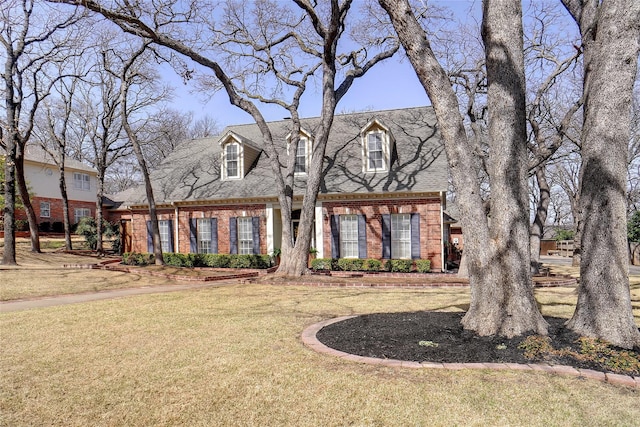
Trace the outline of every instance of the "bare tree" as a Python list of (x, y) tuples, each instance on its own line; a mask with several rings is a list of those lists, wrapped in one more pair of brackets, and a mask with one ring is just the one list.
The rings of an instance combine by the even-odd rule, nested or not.
[(64, 232), (65, 236), (65, 246), (67, 250), (72, 250), (71, 227), (69, 212), (69, 203), (65, 173), (65, 168), (67, 156), (67, 145), (73, 134), (70, 126), (74, 110), (74, 99), (75, 89), (78, 83), (78, 77), (72, 77), (58, 81), (52, 88), (56, 98), (50, 98), (43, 103), (40, 116), (34, 131), (35, 138), (43, 149), (49, 154), (58, 168), (59, 178), (59, 188), (62, 199)]
[(632, 95), (640, 49), (640, 2), (632, 0), (581, 1), (577, 0), (562, 0), (580, 29), (584, 54), (584, 119), (581, 140), (582, 167), (581, 171), (580, 204), (583, 217), (581, 280), (576, 309), (567, 327), (582, 335), (601, 338), (624, 348), (640, 347), (640, 333), (633, 317), (629, 286), (626, 227), (626, 198), (628, 155), (628, 145), (630, 140)]
[(460, 209), (471, 285), (471, 305), (463, 320), (464, 327), (483, 335), (499, 334), (510, 337), (530, 331), (546, 334), (547, 325), (537, 308), (530, 285), (528, 234), (528, 215), (526, 122), (522, 16), (520, 1), (484, 2), (482, 34), (484, 40), (488, 86), (487, 102), (489, 118), (488, 140), (490, 147), (488, 170), (491, 183), (490, 211), (491, 221), (486, 217), (478, 177), (468, 172), (474, 170), (476, 161), (473, 146), (466, 134), (455, 93), (443, 68), (435, 57), (425, 33), (406, 0), (378, 0), (389, 16), (411, 62), (434, 107), (444, 142)]
[[(296, 12), (276, 1), (238, 3), (230, 2), (226, 5), (225, 25), (235, 25), (238, 30), (230, 34), (214, 33), (214, 49), (200, 41), (210, 39), (202, 36), (201, 29), (209, 27), (215, 20), (210, 16), (198, 16), (206, 9), (196, 1), (163, 5), (151, 4), (137, 8), (126, 2), (114, 2), (111, 9), (97, 1), (53, 0), (83, 6), (102, 15), (120, 26), (124, 31), (150, 40), (184, 56), (214, 73), (209, 81), (226, 92), (231, 104), (251, 114), (262, 134), (264, 151), (271, 161), (281, 206), (283, 230), (282, 247), (283, 260), (278, 273), (288, 275), (300, 275), (307, 272), (307, 261), (314, 221), (315, 203), (319, 189), (325, 150), (337, 103), (348, 90), (356, 79), (364, 75), (377, 63), (392, 56), (399, 48), (393, 37), (377, 36), (372, 45), (339, 53), (337, 44), (345, 34), (346, 18), (351, 9), (352, 0), (342, 1), (334, 0), (327, 4), (313, 4), (306, 0), (295, 0)], [(316, 73), (320, 73), (322, 99), (321, 120), (314, 139), (312, 159), (308, 173), (299, 228), (299, 236), (294, 245), (291, 219), (295, 157), (291, 155), (284, 163), (257, 103), (271, 103), (280, 106), (289, 112), (292, 120), (291, 145), (297, 146), (301, 130), (298, 106), (308, 82)], [(244, 84), (246, 75), (237, 74), (232, 62), (237, 56), (224, 63), (218, 60), (225, 51), (233, 52), (232, 45), (245, 48), (254, 66), (255, 83), (251, 85)], [(265, 81), (274, 77), (278, 83), (274, 92), (265, 94), (255, 90)], [(192, 24), (197, 40), (188, 40), (183, 32), (176, 30), (179, 23)], [(299, 66), (292, 63), (294, 50), (306, 58), (306, 62)], [(277, 95), (286, 93), (290, 95), (290, 101), (285, 101)], [(233, 14), (249, 8), (253, 13)], [(186, 78), (193, 73), (186, 68), (183, 73)], [(256, 17), (252, 22), (244, 22), (245, 18)], [(359, 33), (364, 40), (367, 34)]]
[[(2, 121), (2, 146), (8, 155), (5, 167), (5, 201), (4, 216), (5, 246), (2, 264), (16, 264), (15, 253), (15, 204), (16, 186), (24, 204), (29, 223), (31, 239), (31, 249), (36, 252), (40, 251), (37, 220), (30, 202), (27, 186), (24, 177), (24, 160), (25, 148), (33, 130), (35, 114), (40, 104), (48, 95), (52, 86), (62, 75), (56, 74), (49, 78), (49, 67), (65, 60), (73, 54), (74, 45), (71, 41), (73, 34), (70, 30), (82, 16), (75, 10), (65, 14), (48, 6), (38, 4), (39, 11), (34, 9), (37, 2), (29, 0), (15, 0), (4, 3), (0, 15), (0, 41), (4, 54), (4, 65), (1, 76), (4, 88), (5, 117)], [(49, 19), (37, 19), (37, 15), (53, 17)]]
[(190, 137), (194, 139), (198, 138), (202, 138), (209, 137), (217, 135), (220, 131), (219, 125), (215, 119), (210, 115), (205, 115), (194, 122), (189, 132)]

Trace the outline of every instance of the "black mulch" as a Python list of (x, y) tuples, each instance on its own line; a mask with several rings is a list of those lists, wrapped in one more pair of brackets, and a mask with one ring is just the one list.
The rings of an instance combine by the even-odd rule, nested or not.
[[(518, 337), (511, 339), (493, 336), (481, 337), (471, 332), (463, 330), (460, 321), (465, 313), (438, 312), (425, 311), (406, 313), (384, 313), (364, 315), (329, 325), (321, 329), (316, 335), (319, 341), (332, 348), (352, 354), (368, 357), (424, 362), (470, 363), (474, 362), (493, 363), (544, 363), (556, 365), (568, 365), (578, 368), (591, 369), (605, 372), (624, 373), (606, 367), (603, 363), (577, 360), (569, 356), (550, 356), (546, 358), (526, 359), (518, 345), (527, 337)], [(580, 346), (576, 342), (579, 336), (563, 327), (566, 319), (551, 317), (545, 317), (549, 325), (549, 336), (554, 349), (569, 348), (579, 351)], [(633, 354), (640, 358), (639, 352), (634, 350)]]

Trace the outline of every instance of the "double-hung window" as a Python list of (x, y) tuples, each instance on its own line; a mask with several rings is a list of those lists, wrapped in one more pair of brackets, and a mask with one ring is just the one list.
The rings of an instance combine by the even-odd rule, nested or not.
[(77, 223), (84, 217), (89, 217), (91, 216), (91, 212), (89, 208), (75, 208), (74, 211), (74, 222)]
[(253, 223), (251, 217), (237, 217), (238, 251), (239, 254), (253, 254)]
[(169, 220), (162, 220), (158, 221), (159, 231), (161, 243), (162, 252), (171, 252), (170, 246), (171, 234)]
[(212, 253), (211, 228), (212, 224), (210, 218), (201, 218), (197, 220), (197, 237), (198, 253)]
[(239, 178), (239, 145), (235, 143), (231, 143), (225, 146), (225, 160), (226, 174), (227, 178)]
[(45, 218), (50, 218), (50, 202), (47, 202), (43, 201), (41, 202), (40, 203), (40, 217)]
[(411, 259), (411, 218), (410, 214), (393, 214), (391, 217), (391, 257), (395, 259)]
[(372, 132), (367, 135), (368, 168), (368, 170), (374, 171), (377, 170), (384, 170), (383, 145), (383, 134), (380, 132)]
[(357, 215), (340, 215), (340, 256), (343, 258), (358, 258), (359, 254), (358, 223), (358, 219)]
[(73, 176), (74, 180), (74, 188), (78, 190), (85, 191), (89, 191), (90, 189), (90, 176), (87, 174), (74, 172)]
[(296, 151), (295, 163), (295, 167), (294, 172), (297, 173), (307, 173), (307, 139), (301, 137), (298, 141)]

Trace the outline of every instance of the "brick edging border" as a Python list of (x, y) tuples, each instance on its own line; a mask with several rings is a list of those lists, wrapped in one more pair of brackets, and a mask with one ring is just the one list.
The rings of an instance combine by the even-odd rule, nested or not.
[(356, 317), (354, 314), (330, 319), (313, 324), (304, 329), (301, 336), (303, 344), (317, 352), (341, 358), (353, 362), (399, 368), (423, 368), (456, 370), (475, 369), (538, 371), (567, 376), (592, 379), (616, 385), (640, 389), (640, 377), (633, 377), (625, 375), (606, 373), (593, 370), (577, 368), (565, 365), (531, 364), (505, 363), (440, 363), (407, 361), (392, 359), (384, 359), (360, 356), (340, 351), (327, 346), (317, 339), (316, 334), (324, 327), (342, 321)]

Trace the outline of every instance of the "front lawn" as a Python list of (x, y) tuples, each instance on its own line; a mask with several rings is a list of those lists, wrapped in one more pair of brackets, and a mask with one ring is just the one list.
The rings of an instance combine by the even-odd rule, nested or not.
[[(535, 372), (497, 371), (460, 371), (392, 368), (360, 364), (316, 353), (303, 345), (299, 336), (305, 327), (320, 320), (350, 314), (394, 311), (431, 310), (462, 311), (468, 307), (468, 289), (450, 288), (412, 290), (347, 289), (249, 284), (140, 296), (75, 305), (0, 314), (0, 425), (35, 425), (96, 426), (107, 425), (154, 426), (159, 425), (228, 426), (457, 425), (637, 425), (640, 414), (637, 391), (592, 380), (564, 377)], [(570, 316), (576, 299), (573, 288), (535, 290), (544, 314)]]

